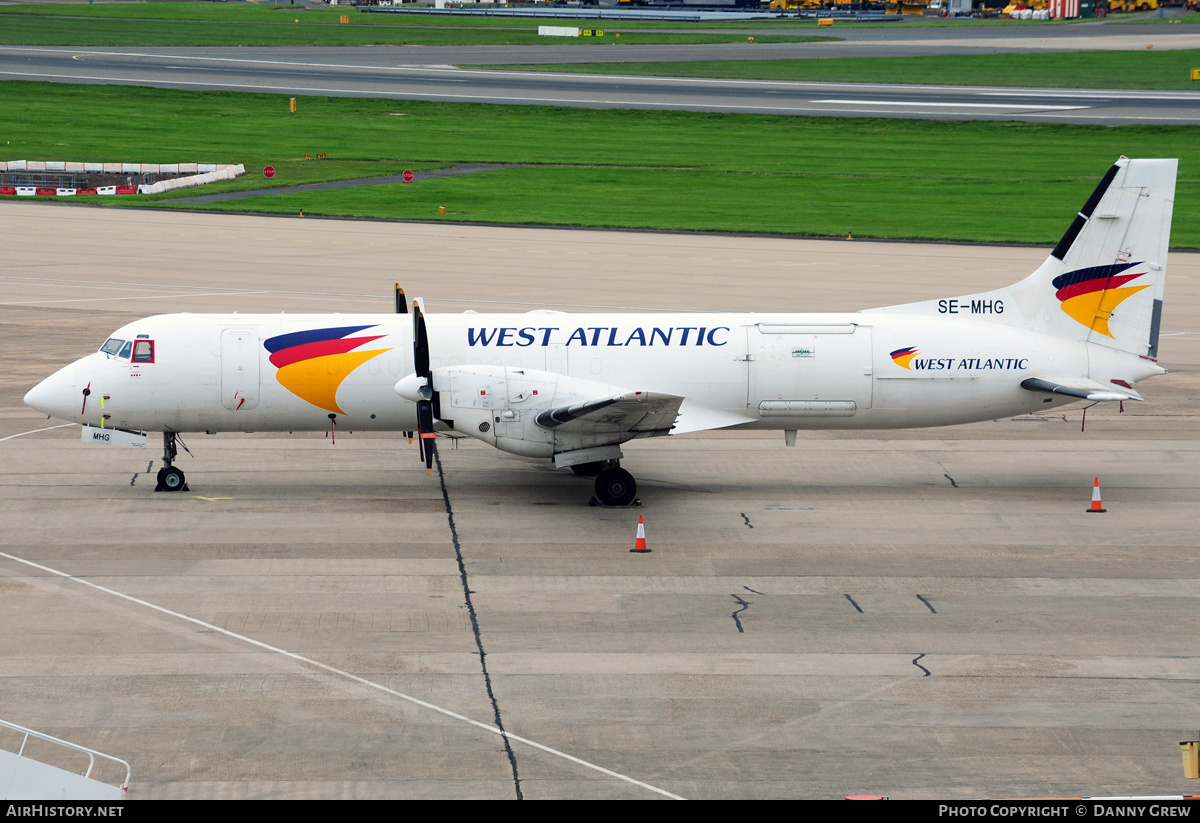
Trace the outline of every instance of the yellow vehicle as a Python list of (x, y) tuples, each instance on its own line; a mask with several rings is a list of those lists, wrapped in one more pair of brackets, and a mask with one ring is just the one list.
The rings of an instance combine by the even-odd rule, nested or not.
[(830, 8), (835, 8), (839, 6), (848, 6), (853, 5), (847, 0), (844, 2), (840, 2), (828, 0), (772, 0), (769, 6), (770, 9), (777, 10), (803, 10)]
[(1048, 0), (1021, 0), (1018, 2), (1010, 2), (1001, 12), (1002, 15), (1011, 15), (1014, 11), (1022, 9), (1043, 10), (1048, 8)]
[(1096, 5), (1098, 10), (1103, 7), (1106, 13), (1127, 13), (1148, 11), (1158, 9), (1160, 5), (1159, 0), (1099, 0)]

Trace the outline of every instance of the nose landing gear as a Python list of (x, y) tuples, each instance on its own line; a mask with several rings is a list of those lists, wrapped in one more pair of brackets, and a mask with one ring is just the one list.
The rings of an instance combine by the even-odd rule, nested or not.
[(176, 432), (163, 432), (164, 443), (163, 466), (157, 474), (157, 484), (154, 491), (158, 492), (167, 491), (190, 491), (183, 471), (173, 465), (174, 461), (177, 455)]

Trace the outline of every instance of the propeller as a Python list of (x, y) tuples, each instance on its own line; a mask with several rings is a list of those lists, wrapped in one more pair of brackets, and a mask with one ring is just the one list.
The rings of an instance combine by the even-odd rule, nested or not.
[(426, 325), (423, 312), (418, 302), (414, 299), (413, 304), (414, 338), (414, 363), (416, 376), (422, 383), (416, 387), (417, 398), (417, 428), (421, 457), (427, 466), (427, 473), (431, 475), (435, 452), (434, 407), (433, 399), (434, 393)]

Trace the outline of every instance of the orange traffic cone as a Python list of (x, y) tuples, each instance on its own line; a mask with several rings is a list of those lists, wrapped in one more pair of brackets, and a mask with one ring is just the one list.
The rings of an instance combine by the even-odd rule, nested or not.
[(640, 514), (638, 524), (634, 548), (629, 551), (632, 553), (647, 553), (651, 551), (647, 546), (643, 518)]
[(1090, 508), (1086, 510), (1089, 513), (1102, 513), (1107, 511), (1102, 505), (1098, 478), (1096, 478), (1094, 482), (1093, 493)]

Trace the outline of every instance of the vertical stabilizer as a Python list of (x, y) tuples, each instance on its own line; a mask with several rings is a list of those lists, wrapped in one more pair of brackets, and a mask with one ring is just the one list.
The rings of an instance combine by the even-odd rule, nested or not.
[(1174, 159), (1131, 160), (1123, 156), (1108, 170), (1044, 263), (1029, 277), (1013, 286), (985, 293), (885, 308), (876, 311), (937, 315), (956, 314), (1009, 325), (1016, 325), (1070, 339), (1076, 339), (1145, 357), (1156, 358), (1164, 292), (1167, 255), (1178, 161)]

